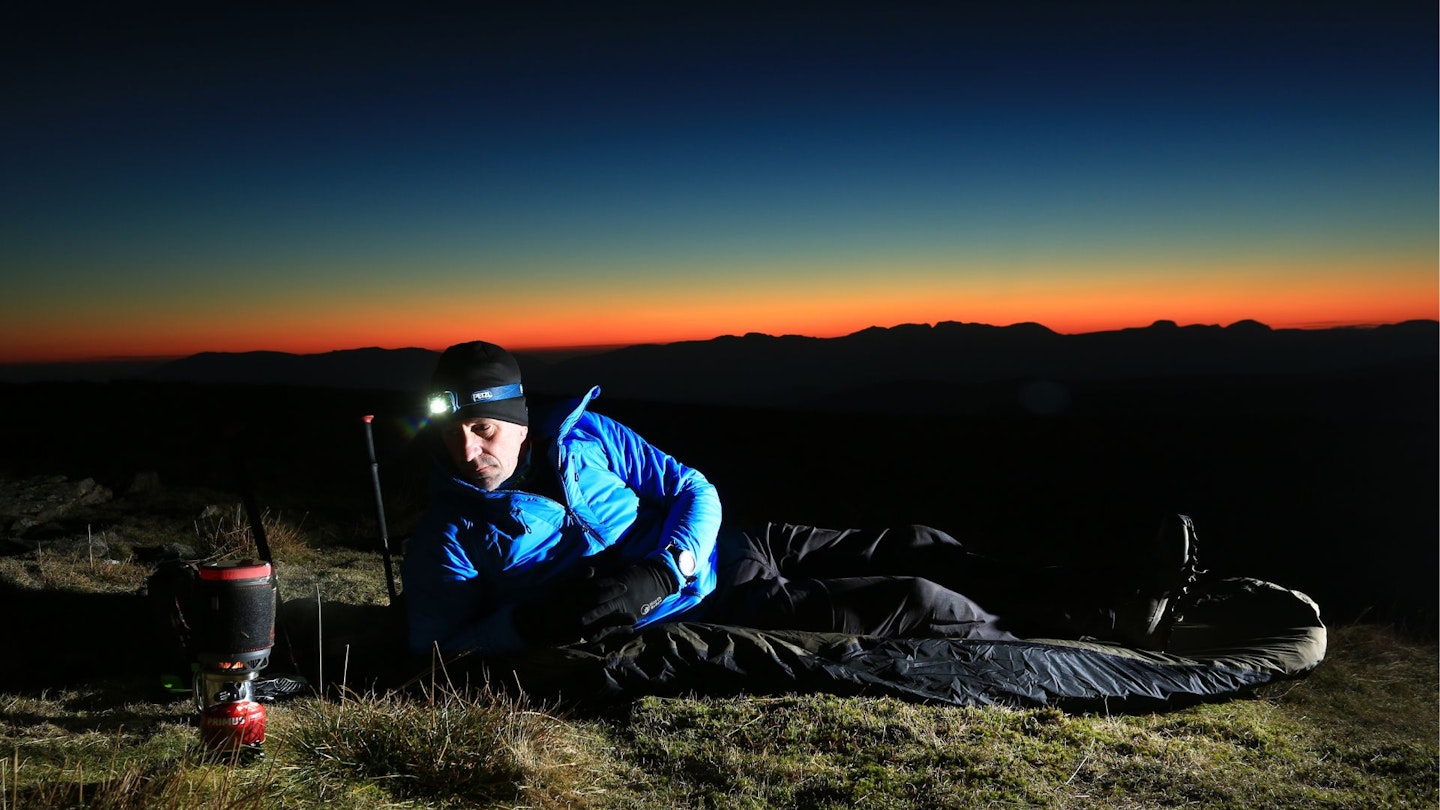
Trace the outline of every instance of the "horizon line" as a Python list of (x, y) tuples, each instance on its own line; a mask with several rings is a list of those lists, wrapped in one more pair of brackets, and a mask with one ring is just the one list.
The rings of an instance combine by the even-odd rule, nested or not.
[[(701, 343), (724, 338), (735, 338), (758, 334), (770, 337), (802, 337), (820, 340), (843, 338), (873, 329), (887, 330), (908, 326), (922, 326), (933, 328), (941, 324), (959, 324), (1007, 328), (1024, 325), (1038, 325), (1061, 336), (1076, 336), (1152, 328), (1164, 324), (1180, 328), (1207, 327), (1227, 328), (1242, 323), (1256, 323), (1275, 331), (1321, 331), (1333, 329), (1371, 329), (1411, 322), (1440, 322), (1433, 318), (1418, 318), (1384, 322), (1341, 321), (1312, 321), (1275, 326), (1255, 319), (1243, 318), (1228, 324), (1204, 323), (1180, 324), (1174, 320), (1161, 318), (1144, 325), (1085, 331), (1062, 332), (1035, 321), (1022, 321), (1001, 325), (951, 320), (931, 322), (906, 322), (883, 326), (875, 325), (833, 336), (806, 335), (795, 333), (774, 334), (762, 332), (730, 333), (704, 338), (664, 341), (640, 341), (620, 343), (537, 346), (516, 345), (508, 348), (512, 353), (528, 355), (591, 354), (638, 346), (659, 346), (686, 343)], [(387, 351), (417, 349), (440, 352), (444, 349), (413, 345), (389, 347), (369, 345), (310, 352), (298, 352), (275, 349), (217, 350), (204, 349), (187, 353), (155, 355), (103, 356), (68, 359), (0, 361), (0, 368), (27, 368), (90, 365), (165, 363), (205, 354), (237, 354), (270, 353), (298, 356), (306, 356), (372, 349)]]

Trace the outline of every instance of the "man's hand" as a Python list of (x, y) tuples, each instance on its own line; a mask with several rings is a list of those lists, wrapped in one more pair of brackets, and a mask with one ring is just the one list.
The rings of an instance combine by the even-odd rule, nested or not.
[(581, 585), (581, 603), (587, 606), (580, 616), (580, 624), (586, 634), (610, 627), (633, 625), (653, 610), (664, 598), (678, 591), (678, 585), (669, 567), (659, 560), (646, 560), (614, 575), (589, 580)]
[(547, 599), (517, 606), (514, 617), (517, 629), (528, 644), (560, 644), (572, 642), (608, 628), (630, 626), (656, 607), (662, 599), (678, 590), (673, 574), (662, 561), (648, 559), (614, 575), (596, 577), (593, 569), (586, 569), (580, 576), (560, 582)]

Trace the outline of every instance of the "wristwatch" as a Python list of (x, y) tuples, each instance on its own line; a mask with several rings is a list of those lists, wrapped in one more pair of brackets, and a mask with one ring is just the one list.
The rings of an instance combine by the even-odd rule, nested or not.
[(672, 542), (665, 549), (673, 558), (681, 575), (689, 581), (694, 581), (698, 565), (695, 556), (690, 550), (681, 547), (676, 543)]

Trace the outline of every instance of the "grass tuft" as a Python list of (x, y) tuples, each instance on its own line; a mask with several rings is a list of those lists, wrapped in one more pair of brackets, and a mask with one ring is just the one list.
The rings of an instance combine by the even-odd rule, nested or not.
[[(240, 503), (228, 508), (208, 506), (194, 522), (195, 549), (200, 559), (223, 559), (256, 556), (256, 547), (251, 528), (251, 522)], [(273, 556), (278, 559), (309, 559), (313, 557), (311, 546), (303, 529), (304, 517), (295, 523), (288, 522), (280, 513), (273, 514), (267, 509), (261, 513), (261, 526)]]
[(428, 806), (470, 806), (585, 807), (603, 792), (608, 755), (594, 732), (543, 711), (531, 709), (524, 702), (493, 693), (440, 687), (418, 697), (401, 694), (349, 696), (337, 702), (307, 701), (295, 706), (285, 741), (303, 765), (313, 790), (332, 790), (356, 780), (373, 782), (397, 798), (424, 800)]

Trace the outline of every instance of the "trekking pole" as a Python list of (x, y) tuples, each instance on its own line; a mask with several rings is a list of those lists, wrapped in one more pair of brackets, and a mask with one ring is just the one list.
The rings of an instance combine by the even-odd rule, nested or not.
[(391, 605), (397, 604), (397, 595), (389, 546), (388, 533), (378, 469), (378, 465), (374, 448), (372, 427), (373, 415), (364, 415), (363, 419), (374, 497), (376, 505), (380, 543), (386, 579), (387, 588)]

